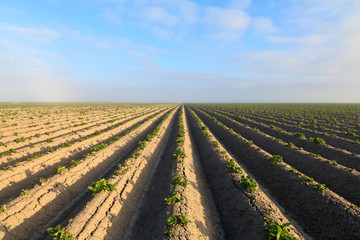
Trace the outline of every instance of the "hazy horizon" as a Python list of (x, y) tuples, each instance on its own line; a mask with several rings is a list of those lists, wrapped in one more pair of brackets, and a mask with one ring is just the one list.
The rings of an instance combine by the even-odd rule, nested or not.
[(360, 2), (355, 0), (254, 1), (248, 0), (214, 1), (166, 0), (75, 0), (70, 4), (60, 0), (18, 1), (3, 0), (0, 5), (0, 102), (32, 102), (155, 103), (360, 103), (360, 69), (357, 65), (360, 61)]

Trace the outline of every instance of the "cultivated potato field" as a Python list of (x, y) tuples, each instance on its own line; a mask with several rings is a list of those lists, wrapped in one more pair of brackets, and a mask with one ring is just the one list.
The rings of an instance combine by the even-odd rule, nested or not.
[(360, 105), (310, 104), (49, 104), (2, 104), (0, 111), (0, 239), (204, 239), (360, 239)]

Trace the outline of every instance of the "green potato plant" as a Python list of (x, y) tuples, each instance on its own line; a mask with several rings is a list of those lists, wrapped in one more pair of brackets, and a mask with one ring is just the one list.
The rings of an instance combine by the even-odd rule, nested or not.
[(242, 187), (250, 192), (256, 191), (256, 189), (258, 185), (254, 179), (252, 179), (250, 175), (249, 175), (245, 177), (243, 176), (241, 177), (240, 182), (242, 185)]
[(104, 178), (97, 180), (98, 181), (92, 183), (92, 186), (88, 186), (88, 189), (93, 192), (92, 195), (97, 195), (95, 194), (99, 193), (104, 190), (109, 191), (118, 190), (114, 187), (118, 184), (111, 184), (105, 179)]
[(54, 237), (54, 239), (61, 240), (73, 240), (73, 237), (67, 229), (63, 228), (61, 228), (61, 225), (58, 225), (54, 228), (50, 227), (46, 229), (46, 230), (49, 235)]

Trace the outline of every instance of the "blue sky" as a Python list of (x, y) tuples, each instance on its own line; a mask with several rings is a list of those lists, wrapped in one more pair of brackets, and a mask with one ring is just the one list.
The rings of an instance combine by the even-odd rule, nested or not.
[(167, 0), (39, 0), (35, 1), (21, 0), (1, 0), (0, 5), (0, 101), (74, 101), (115, 102), (360, 102), (360, 1), (356, 0), (252, 0), (213, 1)]

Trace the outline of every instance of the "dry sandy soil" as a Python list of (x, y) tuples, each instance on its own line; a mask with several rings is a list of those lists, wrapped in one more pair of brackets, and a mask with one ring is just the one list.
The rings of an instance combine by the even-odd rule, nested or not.
[[(76, 239), (275, 239), (280, 228), (285, 239), (360, 239), (360, 164), (359, 147), (353, 144), (352, 138), (341, 135), (341, 129), (332, 128), (333, 136), (327, 136), (325, 145), (316, 145), (306, 138), (293, 137), (295, 119), (283, 119), (273, 126), (275, 117), (249, 113), (241, 115), (233, 111), (202, 106), (169, 104), (127, 105), (83, 105), (3, 106), (0, 110), (0, 232), (0, 239), (53, 239), (54, 227), (59, 226), (57, 240), (69, 235)], [(295, 130), (311, 137), (323, 136), (316, 130), (303, 126)], [(99, 180), (107, 186), (99, 187), (97, 192), (90, 191)], [(282, 161), (274, 162), (276, 154), (282, 156)], [(342, 125), (350, 126), (351, 121)]]

